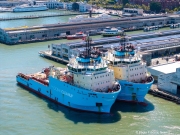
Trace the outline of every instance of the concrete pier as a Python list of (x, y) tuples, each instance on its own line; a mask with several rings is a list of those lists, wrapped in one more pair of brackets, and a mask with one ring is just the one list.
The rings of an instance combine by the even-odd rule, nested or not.
[[(173, 36), (169, 36), (153, 38), (146, 39), (144, 38), (140, 40), (135, 40), (135, 38), (130, 38), (132, 39), (128, 42), (131, 43), (136, 49), (140, 48), (139, 49), (142, 54), (142, 59), (146, 61), (148, 66), (152, 64), (151, 60), (152, 58), (157, 56), (157, 54), (166, 54), (167, 52), (176, 53), (180, 51), (180, 35), (175, 35)], [(84, 49), (86, 43), (84, 41), (82, 42), (67, 43), (57, 44), (52, 44), (51, 47), (51, 54), (48, 54), (53, 56), (53, 58), (59, 58), (67, 60), (71, 57), (72, 54), (76, 56), (77, 56), (84, 51), (85, 47)], [(107, 38), (95, 41), (91, 44), (92, 47), (97, 48), (102, 52), (106, 52), (111, 46), (118, 47), (120, 39), (116, 37), (112, 37), (114, 38)], [(116, 43), (108, 43), (108, 39), (109, 41), (113, 40), (118, 42)], [(39, 53), (46, 54), (46, 50), (45, 52), (42, 51)], [(134, 37), (138, 36), (139, 35), (134, 35)]]
[(65, 23), (51, 24), (39, 26), (28, 27), (28, 26), (24, 28), (10, 28), (0, 29), (0, 42), (7, 44), (15, 44), (19, 43), (19, 41), (25, 42), (28, 40), (35, 39), (52, 38), (63, 35), (63, 34), (70, 35), (74, 34), (79, 31), (85, 32), (87, 31), (94, 30), (101, 31), (106, 27), (108, 26), (113, 27), (120, 27), (124, 29), (136, 28), (137, 29), (142, 28), (145, 26), (155, 26), (159, 25), (166, 26), (172, 23), (180, 23), (180, 16), (174, 15), (162, 15), (158, 16), (154, 15), (155, 16), (147, 16), (121, 18), (118, 18), (106, 20), (93, 21), (77, 23)]
[[(26, 19), (35, 19), (40, 18), (51, 17), (64, 16), (68, 16), (77, 15), (90, 14), (88, 13), (81, 13), (77, 12), (79, 13), (63, 13), (65, 14), (61, 13), (57, 14), (52, 14), (38, 15), (32, 15), (26, 16), (12, 17), (1, 17), (0, 20), (1, 21), (15, 20)], [(99, 14), (97, 13), (92, 13), (95, 14)]]
[(62, 58), (60, 58), (52, 55), (51, 56), (52, 52), (48, 50), (44, 51), (40, 51), (39, 54), (40, 56), (54, 61), (58, 62), (62, 64), (66, 64), (70, 61), (68, 60), (66, 60)]
[(164, 99), (167, 100), (174, 102), (178, 104), (180, 104), (180, 97), (176, 95), (169, 92), (157, 89), (155, 84), (154, 83), (148, 93), (150, 94)]

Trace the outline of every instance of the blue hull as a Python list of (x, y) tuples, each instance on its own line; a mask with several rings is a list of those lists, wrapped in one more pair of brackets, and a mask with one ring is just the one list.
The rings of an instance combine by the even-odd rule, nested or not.
[(111, 93), (105, 93), (92, 91), (77, 87), (51, 77), (49, 77), (49, 84), (48, 86), (34, 80), (30, 78), (31, 79), (27, 80), (19, 76), (17, 76), (16, 79), (19, 84), (36, 93), (54, 101), (63, 105), (71, 108), (80, 110), (85, 111), (87, 111), (99, 113), (110, 113), (111, 106), (112, 106), (116, 99), (119, 93), (119, 91)]
[(121, 86), (121, 90), (117, 98), (117, 100), (129, 101), (136, 102), (144, 102), (144, 99), (151, 86), (153, 82), (153, 81), (149, 83), (136, 83), (130, 82), (123, 80), (119, 80), (119, 82)]

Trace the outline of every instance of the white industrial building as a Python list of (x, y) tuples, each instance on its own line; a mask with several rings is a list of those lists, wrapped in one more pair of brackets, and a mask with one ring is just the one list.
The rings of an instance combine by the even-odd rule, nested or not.
[[(58, 8), (70, 10), (73, 10), (73, 4), (76, 4), (73, 2), (63, 2), (55, 0), (50, 0), (46, 1), (35, 1), (36, 5), (45, 5), (50, 9), (54, 9)], [(75, 3), (79, 5), (79, 12), (85, 12), (89, 11), (92, 7), (91, 5), (85, 2), (77, 2)]]
[(156, 66), (152, 67), (148, 67), (148, 71), (151, 72), (151, 73), (156, 80), (157, 78), (158, 85), (158, 89), (163, 90), (176, 94), (180, 94), (180, 62), (172, 62), (174, 63), (170, 63)]
[[(58, 8), (63, 9), (67, 9), (67, 3), (58, 1), (56, 0), (51, 0), (47, 1), (35, 1), (36, 5), (45, 5), (50, 9), (54, 9)], [(72, 5), (71, 3), (71, 7), (72, 9)]]
[[(79, 56), (80, 53), (84, 52), (86, 48), (84, 47), (86, 44), (87, 43), (83, 41), (81, 42), (69, 43), (55, 44), (51, 44), (51, 47), (52, 55), (62, 58), (68, 59), (71, 58), (72, 55), (77, 56)], [(99, 48), (101, 50), (106, 50), (112, 46), (111, 44), (107, 45), (99, 46), (94, 46), (91, 48)], [(114, 44), (114, 47), (118, 47), (119, 45), (120, 44), (116, 44), (115, 46)]]
[(129, 8), (124, 8), (123, 11), (123, 15), (143, 15), (143, 9)]
[(87, 2), (81, 2), (77, 3), (79, 4), (79, 11), (81, 12), (85, 12), (89, 11), (92, 7), (91, 5), (86, 3)]

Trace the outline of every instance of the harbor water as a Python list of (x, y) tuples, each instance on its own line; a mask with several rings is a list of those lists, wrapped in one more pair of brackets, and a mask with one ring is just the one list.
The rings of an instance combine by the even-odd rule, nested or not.
[[(70, 109), (60, 105), (58, 105), (48, 100), (38, 96), (18, 86), (16, 82), (16, 76), (18, 72), (27, 73), (32, 73), (40, 71), (43, 68), (51, 65), (63, 67), (66, 66), (43, 58), (38, 55), (39, 50), (48, 50), (48, 45), (52, 43), (69, 42), (65, 40), (57, 40), (55, 41), (51, 41), (36, 43), (24, 44), (11, 46), (0, 44), (0, 135), (22, 135), (26, 134), (35, 135), (176, 135), (180, 134), (180, 106), (172, 102), (170, 102), (148, 94), (146, 97), (147, 106), (122, 102), (117, 102), (112, 106), (110, 114), (98, 114), (76, 111)], [(13, 23), (10, 20), (8, 27), (12, 27)], [(48, 23), (52, 22), (49, 19)]]

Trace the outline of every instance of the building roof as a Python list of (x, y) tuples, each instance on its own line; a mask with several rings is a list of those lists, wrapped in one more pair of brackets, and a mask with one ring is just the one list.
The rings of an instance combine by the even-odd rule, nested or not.
[[(160, 37), (152, 38), (148, 39), (144, 39), (132, 41), (128, 42), (134, 44), (140, 47), (141, 48), (145, 47), (149, 47), (158, 46), (162, 44), (162, 45), (165, 44), (165, 45), (169, 43), (172, 43), (179, 42), (180, 38), (180, 34), (176, 35), (175, 35)], [(136, 35), (132, 36), (128, 36), (132, 38), (132, 37), (134, 38), (138, 36)], [(143, 38), (143, 35), (139, 35), (139, 37), (142, 36)], [(152, 34), (149, 34), (150, 37)]]
[(152, 75), (157, 76), (161, 74), (167, 74), (171, 73), (176, 72), (176, 69), (179, 68), (180, 68), (180, 62), (172, 62), (174, 63), (170, 63), (156, 66), (151, 66), (147, 68), (148, 70)]

